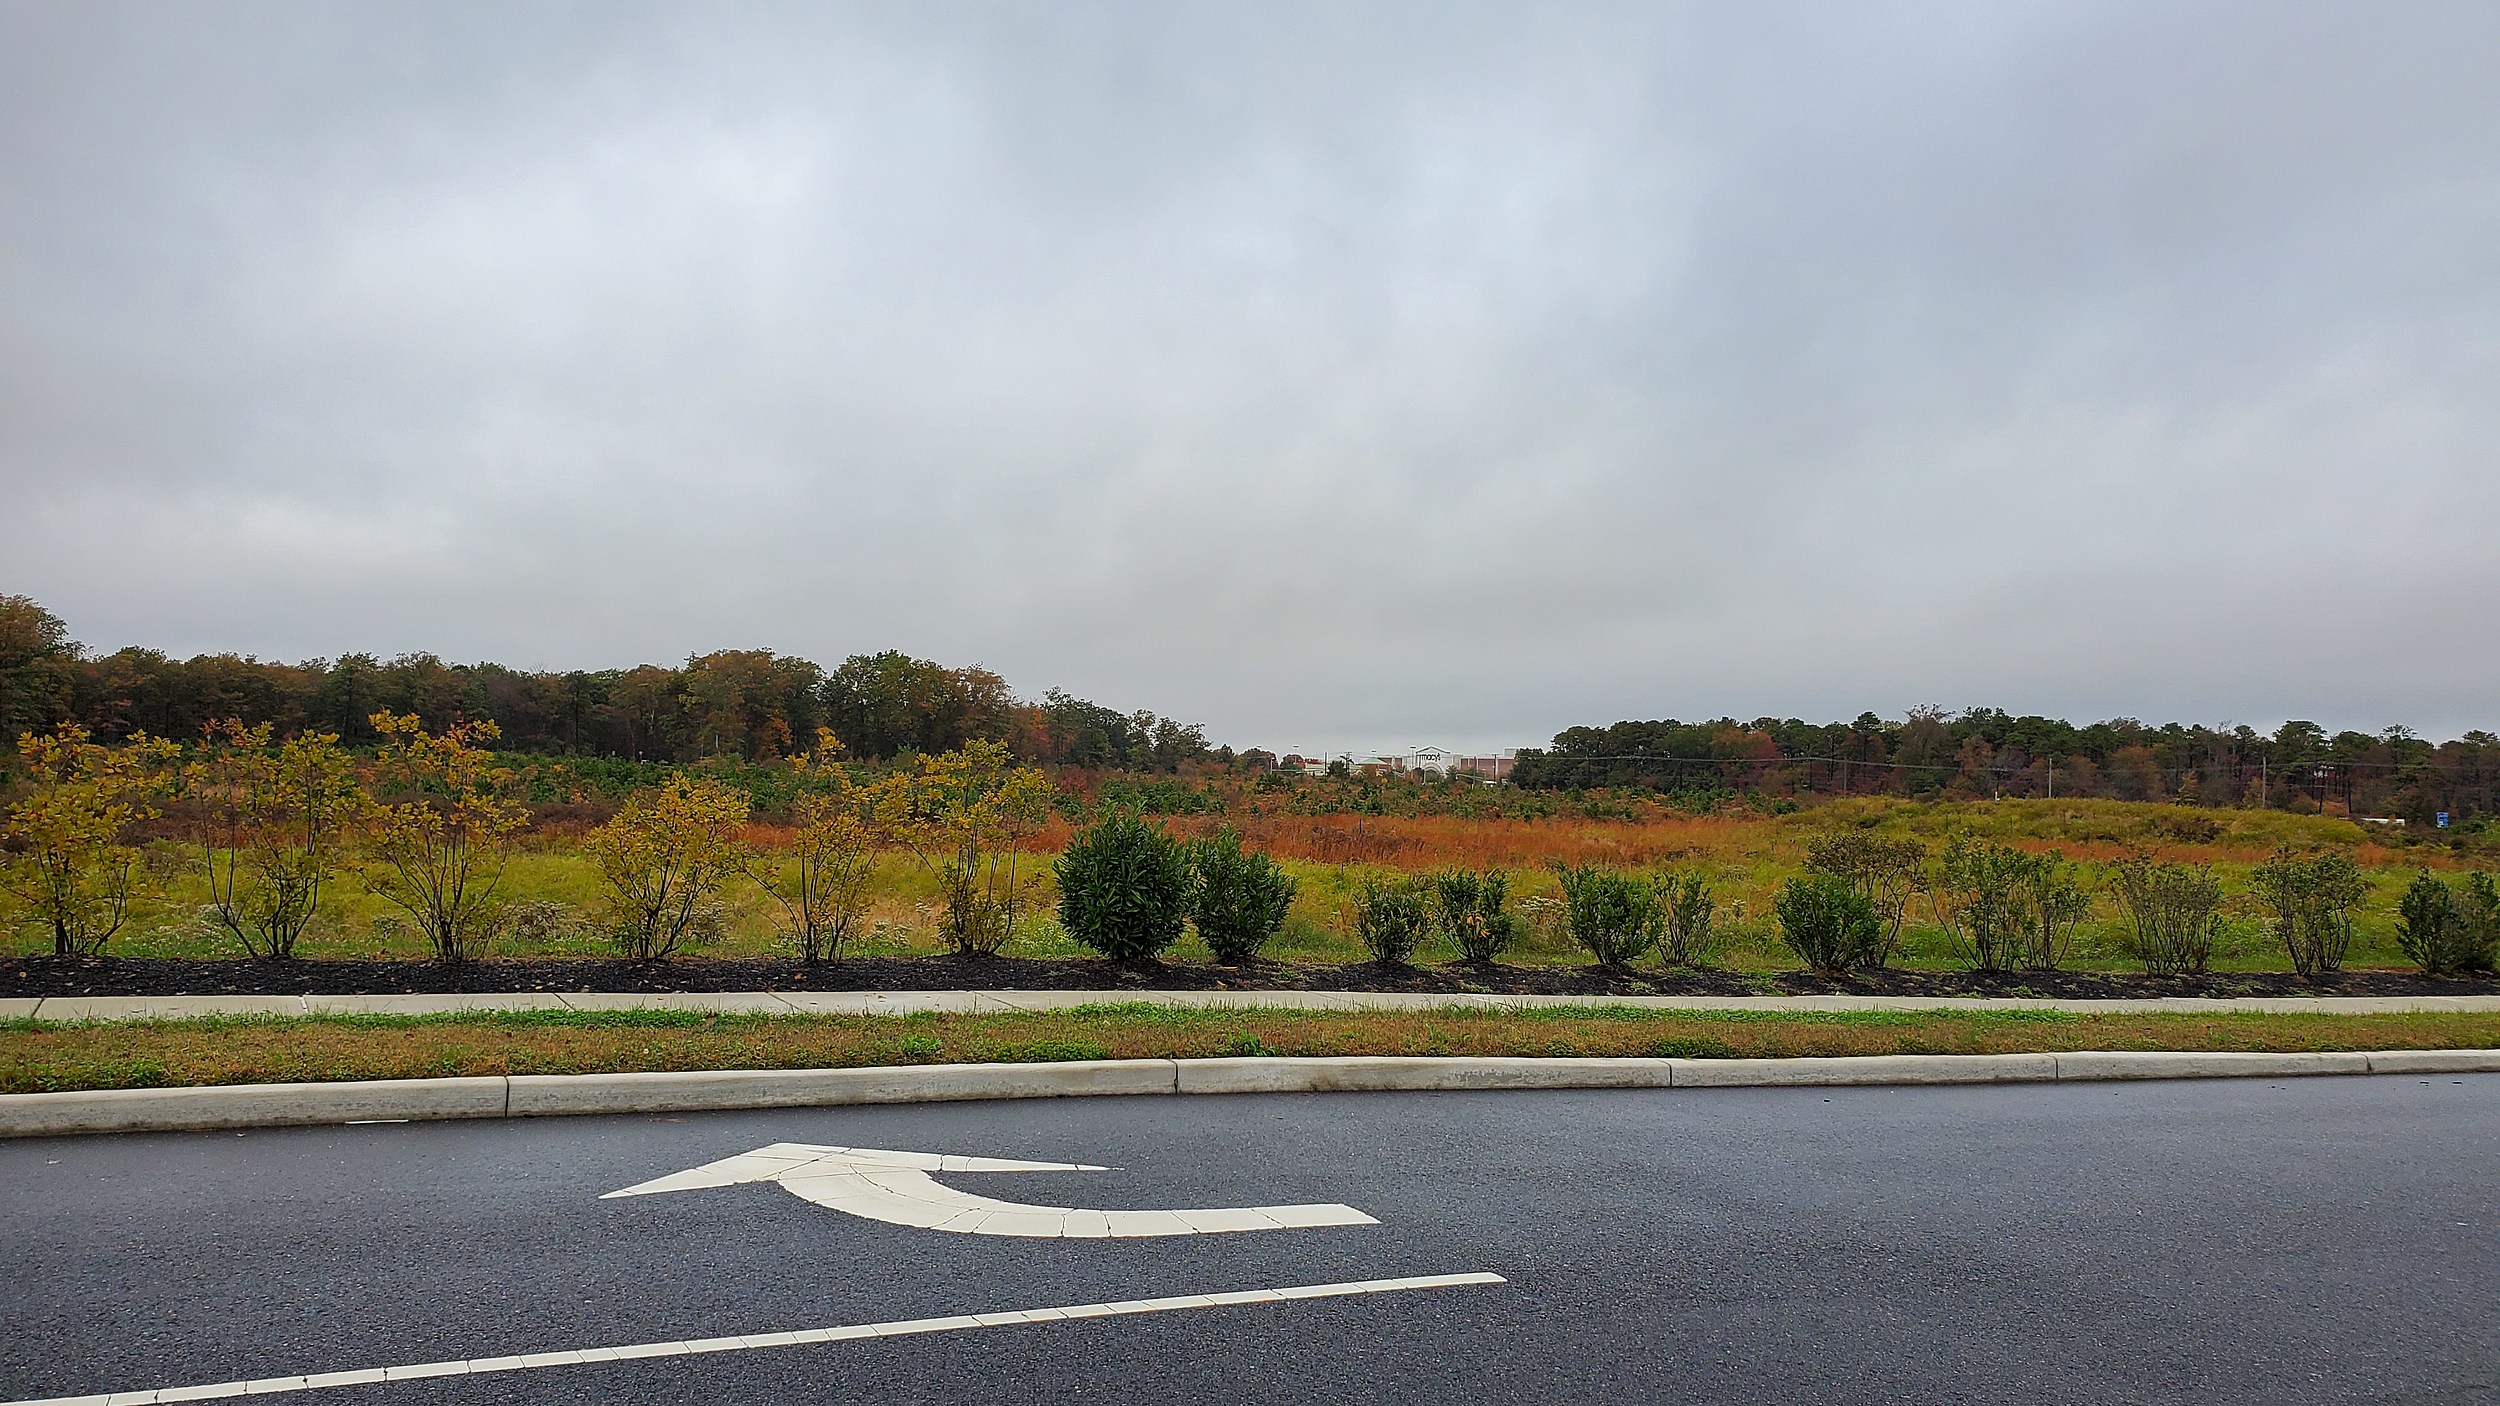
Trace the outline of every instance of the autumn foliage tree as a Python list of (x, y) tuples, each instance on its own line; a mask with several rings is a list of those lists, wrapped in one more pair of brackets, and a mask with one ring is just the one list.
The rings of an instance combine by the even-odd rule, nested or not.
[(792, 805), (796, 825), (782, 855), (760, 855), (749, 871), (780, 907), (784, 927), (804, 962), (837, 960), (865, 913), (876, 848), (875, 793), (853, 784), (837, 757), (842, 747), (829, 729), (820, 729), (815, 749), (788, 762), (801, 787)]
[(64, 715), (73, 696), (79, 647), (69, 639), (65, 623), (28, 596), (0, 593), (0, 748), (14, 748), (19, 737), (48, 728), (54, 718)]
[(141, 734), (118, 746), (96, 743), (84, 728), (65, 723), (55, 733), (25, 733), (16, 740), (19, 760), (32, 777), (28, 793), (8, 810), (7, 834), (20, 853), (4, 871), (6, 887), (25, 907), (31, 920), (51, 934), (56, 956), (94, 955), (124, 925), (140, 881), (139, 851), (123, 841), (129, 825), (160, 814), (151, 801), (169, 789), (172, 779), (167, 767), (179, 749)]
[(700, 916), (744, 865), (739, 833), (750, 809), (747, 795), (719, 781), (679, 773), (660, 785), (632, 796), (612, 820), (591, 833), (588, 846), (606, 884), (610, 933), (626, 957), (647, 960), (667, 957), (696, 934)]
[(376, 894), (411, 914), (440, 960), (456, 964), (481, 954), (502, 914), (494, 894), (507, 864), (509, 838), (527, 822), (526, 808), (503, 795), (513, 779), (480, 744), (494, 741), (500, 734), (493, 721), (457, 723), (438, 733), (429, 732), (414, 715), (379, 713), (369, 720), (383, 740), (374, 764), (375, 790), (385, 799), (373, 809), (366, 880)]
[(1020, 767), (1002, 743), (976, 741), (944, 754), (920, 756), (910, 770), (896, 773), (879, 784), (876, 813), (879, 824), (938, 878), (946, 905), (940, 934), (948, 949), (959, 956), (993, 955), (1006, 945), (1022, 912), (1024, 874), (1020, 865), (1022, 845), (1046, 819), (1053, 789), (1037, 768)]
[(318, 912), (323, 891), (339, 868), (342, 848), (367, 803), (353, 763), (334, 734), (310, 733), (274, 742), (270, 723), (248, 727), (231, 719), (211, 727), (201, 757), (184, 772), (189, 793), (201, 812), (201, 847), (211, 899), (203, 914), (255, 956), (286, 959)]

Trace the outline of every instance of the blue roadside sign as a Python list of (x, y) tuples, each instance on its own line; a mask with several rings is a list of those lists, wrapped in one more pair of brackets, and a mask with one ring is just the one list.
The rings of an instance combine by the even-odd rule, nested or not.
[(2445, 811), (2436, 812), (2436, 828), (2447, 828), (2450, 823), (2450, 813)]

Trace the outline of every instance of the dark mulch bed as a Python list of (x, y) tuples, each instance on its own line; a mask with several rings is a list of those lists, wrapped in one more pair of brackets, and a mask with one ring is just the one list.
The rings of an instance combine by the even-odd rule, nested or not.
[(1610, 971), (1587, 967), (1308, 965), (1262, 962), (1237, 969), (1211, 965), (1119, 964), (1096, 960), (932, 957), (854, 959), (812, 967), (790, 959), (697, 958), (652, 962), (601, 959), (489, 960), (452, 968), (425, 961), (213, 960), (25, 957), (0, 959), (0, 996), (584, 992), (911, 991), (959, 989), (1191, 990), (1325, 990), (1363, 992), (1483, 992), (1503, 994), (1805, 994), (2016, 995), (2069, 998), (2183, 996), (2500, 994), (2500, 980), (2433, 980), (2410, 972), (2365, 971), (2307, 981), (2288, 974), (2231, 974), (2168, 979), (2095, 972), (2036, 972), (1991, 979), (1964, 973), (1881, 971), (1834, 980), (1799, 972), (1752, 976), (1723, 972)]

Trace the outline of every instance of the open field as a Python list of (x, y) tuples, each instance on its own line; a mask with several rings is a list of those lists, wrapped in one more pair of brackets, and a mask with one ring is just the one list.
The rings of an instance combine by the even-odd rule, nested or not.
[[(1725, 941), (1716, 961), (1733, 972), (1772, 971), (1797, 966), (1768, 917), (1772, 892), (1798, 870), (1807, 840), (1836, 826), (1918, 837), (1932, 846), (1958, 832), (2085, 861), (2106, 861), (2140, 844), (2170, 858), (2211, 865), (2235, 894), (2246, 888), (2248, 871), (2281, 843), (2351, 853), (2372, 885), (2347, 965), (2356, 969), (2404, 965), (2393, 940), (2394, 898), (2417, 869), (2500, 868), (2482, 836), (2433, 843), (2329, 817), (2090, 800), (1948, 801), (1847, 800), (1778, 816), (1745, 810), (1696, 817), (1653, 811), (1638, 819), (1432, 815), (1298, 814), (1252, 806), (1163, 822), (1182, 834), (1234, 823), (1252, 846), (1277, 855), (1300, 884), (1292, 914), (1266, 954), (1291, 962), (1357, 962), (1365, 955), (1351, 933), (1350, 902), (1367, 876), (1453, 867), (1509, 869), (1520, 900), (1554, 896), (1553, 862), (1600, 862), (1647, 870), (1699, 870), (1718, 888)], [(502, 880), (501, 897), (558, 906), (568, 920), (526, 940), (505, 940), (490, 955), (525, 958), (609, 955), (613, 950), (595, 928), (602, 884), (573, 827), (558, 822), (523, 837)], [(194, 850), (159, 841), (148, 853), (159, 891), (107, 949), (112, 955), (201, 958), (240, 955), (227, 940), (189, 918), (206, 897)], [(299, 953), (307, 958), (421, 958), (428, 951), (399, 913), (351, 876), (334, 883)], [(906, 855), (886, 854), (878, 864), (872, 920), (854, 955), (895, 956), (935, 952), (936, 881)], [(769, 903), (752, 883), (729, 889), (722, 941), (698, 954), (751, 957), (784, 950)], [(1040, 958), (1082, 956), (1051, 916), (1050, 854), (1028, 856), (1035, 882), (1010, 954)], [(2284, 971), (2285, 955), (2243, 903), (2214, 962), (2217, 972)], [(2103, 897), (2083, 930), (2071, 965), (2088, 971), (2129, 968), (2114, 904)], [(1899, 966), (1916, 971), (1952, 967), (1948, 946), (1914, 901)], [(1552, 924), (1534, 925), (1506, 960), (1522, 964), (1579, 964), (1588, 958)], [(13, 925), (8, 952), (44, 951), (36, 933)], [(1170, 954), (1182, 962), (1209, 958), (1193, 935)], [(1066, 826), (1055, 824), (1043, 843), (1065, 842)]]
[(1666, 1012), (1616, 1008), (1515, 1012), (1336, 1013), (1184, 1009), (1125, 1003), (1041, 1014), (868, 1016), (733, 1016), (661, 1011), (465, 1013), (438, 1017), (213, 1018), (160, 1022), (0, 1024), (0, 1092), (421, 1077), (1270, 1055), (1303, 1056), (1391, 1055), (1760, 1057), (2105, 1050), (2256, 1051), (2287, 1052), (2500, 1047), (2500, 1013), (2361, 1016), (2205, 1015), (2080, 1016), (2058, 1012)]

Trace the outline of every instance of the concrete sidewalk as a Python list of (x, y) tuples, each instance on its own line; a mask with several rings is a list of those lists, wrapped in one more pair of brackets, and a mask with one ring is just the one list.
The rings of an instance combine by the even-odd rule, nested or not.
[(960, 1013), (1043, 1012), (1081, 1006), (1144, 1004), (1196, 1009), (1249, 1009), (1359, 1012), (1468, 1009), (1504, 1011), (1598, 1008), (1707, 1011), (1928, 1011), (1961, 1013), (2033, 1010), (2088, 1014), (2292, 1014), (2363, 1015), (2500, 1011), (2500, 995), (2457, 996), (2090, 999), (1852, 995), (1750, 996), (1616, 996), (1258, 991), (998, 991), (899, 992), (561, 993), (260, 996), (63, 997), (0, 999), (0, 1019), (59, 1021), (178, 1019), (212, 1016), (427, 1015), (475, 1011), (643, 1009), (779, 1015), (906, 1015), (921, 1012)]

